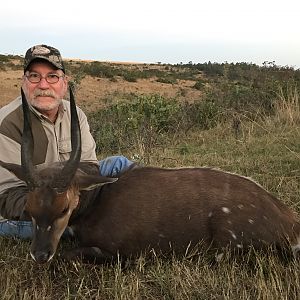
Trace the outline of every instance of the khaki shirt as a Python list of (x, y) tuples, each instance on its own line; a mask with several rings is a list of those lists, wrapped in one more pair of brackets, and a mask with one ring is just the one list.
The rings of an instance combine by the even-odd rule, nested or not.
[[(34, 140), (34, 146), (33, 161), (35, 165), (42, 166), (49, 163), (65, 161), (70, 157), (71, 148), (70, 125), (71, 118), (69, 101), (63, 100), (60, 106), (57, 119), (54, 124), (30, 105), (33, 136)], [(23, 115), (21, 97), (18, 98), (0, 109), (0, 160), (12, 163), (21, 164), (21, 140), (23, 128)], [(85, 161), (98, 163), (95, 151), (95, 142), (91, 134), (88, 122), (86, 116), (82, 110), (77, 107), (77, 110), (80, 124), (82, 141), (82, 148), (81, 161)], [(26, 184), (4, 168), (0, 167), (0, 194), (13, 187), (23, 186)]]

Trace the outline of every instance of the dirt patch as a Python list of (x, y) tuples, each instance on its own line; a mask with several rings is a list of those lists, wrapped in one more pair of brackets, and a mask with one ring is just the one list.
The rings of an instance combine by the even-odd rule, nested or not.
[(23, 72), (18, 70), (19, 71), (8, 70), (10, 71), (0, 71), (0, 89), (1, 93), (0, 104), (1, 107), (5, 105), (16, 98), (20, 94), (20, 90)]
[(101, 107), (104, 104), (118, 100), (131, 94), (145, 95), (150, 94), (158, 94), (167, 98), (173, 98), (175, 97), (182, 101), (193, 101), (200, 98), (201, 92), (191, 87), (196, 83), (192, 81), (181, 80), (175, 85), (157, 82), (155, 78), (145, 79), (140, 79), (135, 82), (127, 82), (120, 78), (116, 78), (115, 81), (104, 78), (93, 78), (87, 75), (81, 82), (77, 92), (77, 102), (86, 105), (84, 106), (92, 105), (97, 107)]

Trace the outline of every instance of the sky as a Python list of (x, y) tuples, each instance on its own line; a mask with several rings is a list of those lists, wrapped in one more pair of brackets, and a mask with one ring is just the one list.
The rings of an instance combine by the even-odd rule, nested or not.
[(46, 44), (58, 48), (64, 58), (72, 58), (105, 61), (138, 62), (153, 63), (157, 62), (174, 64), (181, 63), (227, 62), (232, 63), (244, 62), (262, 65), (264, 61), (273, 62), (277, 65), (300, 68), (300, 0), (294, 0), (189, 0), (105, 0), (84, 0), (80, 1), (60, 0), (47, 1), (35, 0), (6, 0), (1, 3), (0, 18), (0, 54), (19, 54), (24, 55), (27, 49), (36, 44)]

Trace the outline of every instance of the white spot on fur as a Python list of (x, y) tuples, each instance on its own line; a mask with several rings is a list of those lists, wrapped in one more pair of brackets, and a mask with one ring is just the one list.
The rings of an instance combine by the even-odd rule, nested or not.
[(221, 254), (217, 254), (215, 257), (217, 262), (220, 262), (222, 259), (224, 255), (224, 253), (219, 253)]
[(96, 247), (91, 247), (96, 254), (101, 255), (102, 255), (102, 250), (101, 252), (100, 248)]
[(232, 224), (232, 223), (229, 219), (227, 222), (228, 224)]
[(269, 219), (265, 216), (262, 217), (266, 220), (267, 220)]
[(237, 248), (242, 249), (243, 247), (243, 245), (241, 244), (237, 244)]
[(227, 214), (229, 214), (231, 212), (229, 208), (225, 207), (222, 207), (222, 211)]
[(228, 230), (234, 240), (238, 239), (237, 238), (237, 237), (233, 231), (229, 230)]
[(209, 218), (212, 217), (213, 213), (211, 211), (208, 215)]
[(237, 206), (239, 209), (243, 209), (244, 207), (244, 205), (242, 204), (240, 204)]
[(250, 219), (248, 219), (248, 221), (250, 224), (254, 224), (254, 220)]
[(255, 208), (257, 207), (253, 204), (251, 204), (251, 207)]
[(75, 237), (75, 232), (73, 227), (71, 226), (69, 226), (65, 229), (68, 230), (68, 234), (70, 234), (70, 236)]
[(297, 244), (291, 246), (294, 257), (297, 257), (298, 253), (300, 250), (300, 237), (298, 237), (297, 240)]
[(159, 234), (160, 239), (161, 238), (165, 238), (165, 235), (163, 234)]

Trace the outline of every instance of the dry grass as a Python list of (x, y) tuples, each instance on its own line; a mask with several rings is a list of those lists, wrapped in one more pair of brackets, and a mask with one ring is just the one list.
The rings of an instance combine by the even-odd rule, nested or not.
[(295, 88), (288, 88), (286, 95), (285, 92), (284, 94), (282, 87), (279, 91), (278, 95), (278, 99), (275, 103), (275, 107), (276, 117), (278, 122), (290, 125), (295, 125), (300, 124), (300, 97), (297, 89)]
[[(298, 261), (282, 259), (271, 252), (259, 253), (254, 252), (238, 257), (226, 256), (220, 263), (213, 263), (212, 255), (201, 250), (194, 257), (162, 257), (154, 253), (149, 257), (142, 256), (124, 267), (119, 263), (101, 266), (90, 265), (79, 262), (69, 263), (56, 256), (51, 263), (40, 266), (33, 262), (29, 254), (29, 242), (12, 239), (0, 238), (0, 281), (1, 299), (160, 299), (266, 299), (275, 300), (280, 299), (295, 300), (300, 298), (300, 266)], [(163, 166), (204, 165), (218, 167), (252, 177), (296, 210), (300, 211), (300, 172), (299, 155), (300, 143), (299, 138), (300, 128), (296, 126), (275, 127), (270, 124), (259, 123), (252, 126), (251, 133), (244, 136), (243, 140), (236, 140), (229, 124), (223, 124), (209, 131), (195, 132), (186, 137), (174, 142), (173, 147), (155, 149), (152, 164)], [(62, 242), (58, 253), (71, 246), (68, 242)], [(248, 130), (249, 124), (243, 124), (243, 130)]]
[(0, 263), (1, 271), (0, 279), (1, 299), (50, 299), (156, 299), (243, 299), (281, 299), (294, 300), (299, 299), (299, 275), (300, 267), (296, 261), (283, 262), (274, 255), (252, 253), (240, 258), (233, 258), (228, 255), (220, 263), (214, 263), (208, 258), (207, 253), (200, 252), (199, 256), (192, 258), (177, 258), (173, 256), (166, 258), (155, 255), (147, 259), (142, 255), (133, 263), (123, 266), (119, 263), (101, 266), (90, 265), (79, 262), (68, 263), (60, 259), (55, 259), (52, 263), (40, 266), (35, 264), (26, 254), (28, 244), (15, 241), (2, 239), (0, 245), (2, 250)]
[(14, 99), (20, 94), (20, 90), (22, 74), (22, 71), (17, 70), (12, 70), (6, 71), (0, 70), (0, 92), (1, 90), (0, 107), (1, 107), (6, 104), (7, 104)]
[(140, 79), (135, 82), (128, 82), (119, 77), (115, 81), (105, 78), (93, 78), (87, 75), (81, 82), (77, 94), (77, 101), (86, 111), (100, 108), (107, 103), (112, 103), (124, 98), (127, 99), (130, 94), (142, 95), (143, 94), (151, 94), (155, 93), (167, 98), (176, 98), (182, 101), (185, 99), (192, 101), (200, 98), (201, 92), (192, 88), (194, 81), (181, 80), (175, 85), (157, 82), (155, 78), (147, 79)]

